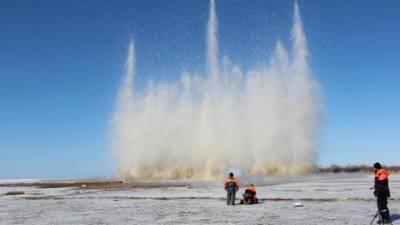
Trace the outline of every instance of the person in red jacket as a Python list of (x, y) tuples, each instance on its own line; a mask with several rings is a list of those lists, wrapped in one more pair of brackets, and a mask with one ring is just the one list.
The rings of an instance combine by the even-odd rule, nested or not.
[(240, 185), (239, 181), (235, 178), (233, 173), (232, 172), (228, 175), (230, 176), (225, 180), (224, 185), (224, 187), (227, 192), (227, 205), (235, 205), (235, 197), (236, 193), (239, 189)]
[(250, 184), (246, 189), (244, 194), (243, 195), (243, 203), (246, 204), (254, 204), (258, 203), (258, 200), (256, 196), (256, 189), (254, 185), (255, 184)]
[(387, 198), (390, 197), (389, 183), (388, 182), (389, 173), (383, 168), (379, 162), (377, 162), (373, 165), (374, 169), (375, 177), (374, 194), (376, 198), (377, 196), (377, 204), (379, 212), (380, 215), (382, 220), (377, 222), (379, 223), (377, 224), (389, 224), (390, 222), (390, 215), (389, 210), (387, 206)]

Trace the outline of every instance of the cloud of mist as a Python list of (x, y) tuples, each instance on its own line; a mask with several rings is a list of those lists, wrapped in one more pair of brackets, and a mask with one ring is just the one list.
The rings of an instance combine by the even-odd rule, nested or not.
[(315, 158), (315, 140), (319, 130), (319, 120), (322, 108), (318, 83), (312, 78), (307, 59), (309, 54), (297, 3), (294, 7), (294, 25), (292, 31), (292, 50), (288, 52), (279, 41), (274, 56), (261, 68), (256, 68), (243, 72), (239, 65), (232, 64), (226, 56), (221, 61), (218, 57), (217, 30), (217, 17), (215, 11), (215, 1), (211, 0), (207, 36), (207, 56), (208, 74), (201, 76), (185, 73), (174, 83), (152, 82), (140, 91), (133, 91), (135, 57), (134, 42), (130, 42), (126, 67), (126, 73), (119, 91), (116, 108), (112, 120), (112, 150), (120, 161), (120, 176), (136, 178), (161, 178), (165, 179), (186, 178), (207, 178), (224, 176), (231, 167), (246, 174), (294, 174), (307, 172), (313, 167)]

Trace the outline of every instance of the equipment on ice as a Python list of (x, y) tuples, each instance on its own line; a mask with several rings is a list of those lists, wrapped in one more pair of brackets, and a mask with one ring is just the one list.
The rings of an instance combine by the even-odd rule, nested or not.
[(372, 225), (375, 219), (378, 217), (378, 219), (377, 223), (380, 224), (389, 224), (393, 225), (392, 221), (389, 218), (389, 220), (384, 222), (382, 218), (382, 215), (379, 209), (378, 209), (371, 222), (370, 225)]
[(294, 202), (294, 207), (303, 207), (303, 204), (300, 202)]

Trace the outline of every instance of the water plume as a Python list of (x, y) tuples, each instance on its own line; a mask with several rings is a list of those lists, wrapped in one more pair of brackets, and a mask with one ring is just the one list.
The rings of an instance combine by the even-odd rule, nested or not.
[(294, 4), (294, 25), (292, 31), (292, 51), (288, 52), (278, 40), (275, 53), (271, 60), (262, 67), (243, 72), (239, 65), (232, 64), (227, 56), (219, 62), (218, 56), (217, 29), (217, 19), (214, 0), (210, 0), (210, 9), (207, 30), (207, 64), (208, 72), (204, 77), (186, 73), (182, 75), (178, 81), (170, 83), (158, 82), (150, 82), (146, 87), (133, 91), (135, 54), (133, 41), (129, 45), (126, 73), (119, 91), (116, 108), (112, 121), (112, 150), (120, 161), (119, 174), (124, 177), (173, 179), (180, 178), (207, 178), (224, 176), (230, 170), (240, 171), (242, 175), (296, 174), (310, 171), (313, 167), (315, 159), (315, 141), (319, 128), (319, 118), (321, 111), (319, 84), (312, 78), (308, 63), (308, 50), (298, 5)]
[(212, 83), (218, 83), (219, 72), (218, 69), (218, 57), (217, 55), (218, 51), (217, 32), (217, 19), (215, 11), (215, 2), (214, 0), (210, 0), (210, 9), (208, 25), (207, 40), (207, 53), (208, 69), (209, 75), (212, 79)]

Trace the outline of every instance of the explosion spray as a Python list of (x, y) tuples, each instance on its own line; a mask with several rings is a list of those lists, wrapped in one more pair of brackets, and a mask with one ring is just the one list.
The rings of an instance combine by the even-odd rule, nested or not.
[(220, 62), (218, 58), (217, 27), (217, 19), (214, 0), (210, 0), (210, 7), (207, 37), (207, 57), (208, 73), (205, 77), (188, 74), (182, 75), (180, 80), (173, 83), (151, 83), (140, 91), (133, 91), (135, 57), (134, 42), (130, 42), (125, 76), (119, 91), (116, 109), (112, 121), (112, 149), (120, 161), (120, 175), (125, 177), (174, 179), (179, 178), (207, 178), (224, 176), (231, 169), (238, 170), (246, 174), (292, 174), (308, 172), (313, 167), (315, 158), (315, 139), (319, 129), (319, 118), (321, 111), (319, 85), (312, 78), (307, 60), (308, 50), (297, 3), (294, 7), (294, 25), (292, 31), (293, 48), (289, 55), (281, 43), (277, 43), (276, 52), (268, 64), (263, 69), (252, 69), (244, 73), (238, 65), (234, 65), (226, 58)]

